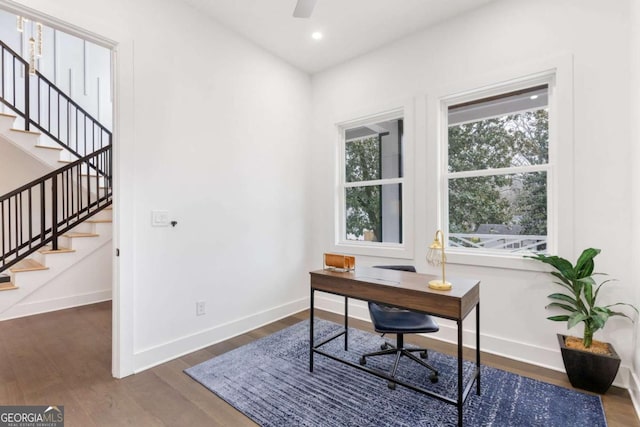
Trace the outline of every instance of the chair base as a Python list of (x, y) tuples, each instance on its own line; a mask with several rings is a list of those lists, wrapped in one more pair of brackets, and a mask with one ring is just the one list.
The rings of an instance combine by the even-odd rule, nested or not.
[[(394, 378), (396, 374), (399, 363), (401, 357), (404, 356), (418, 363), (424, 367), (432, 371), (432, 373), (429, 378), (432, 383), (438, 382), (438, 372), (434, 367), (417, 357), (412, 353), (420, 352), (420, 357), (424, 359), (428, 358), (428, 350), (423, 348), (405, 348), (403, 341), (403, 334), (397, 334), (397, 345), (394, 346), (386, 342), (381, 345), (381, 351), (369, 353), (362, 355), (359, 361), (360, 365), (366, 365), (366, 357), (371, 357), (384, 355), (395, 354), (396, 356), (393, 367), (390, 373), (390, 377)], [(392, 381), (389, 381), (387, 386), (391, 389), (396, 389), (396, 383)]]

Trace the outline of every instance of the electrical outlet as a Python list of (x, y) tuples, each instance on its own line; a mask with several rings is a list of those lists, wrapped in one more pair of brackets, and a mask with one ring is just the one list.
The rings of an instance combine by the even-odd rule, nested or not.
[(196, 315), (199, 316), (205, 315), (205, 302), (203, 301), (197, 301), (196, 304)]

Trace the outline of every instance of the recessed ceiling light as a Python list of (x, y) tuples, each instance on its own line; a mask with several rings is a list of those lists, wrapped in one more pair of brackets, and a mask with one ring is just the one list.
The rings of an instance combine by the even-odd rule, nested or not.
[(323, 34), (321, 32), (317, 31), (311, 34), (311, 37), (315, 40), (321, 40), (323, 38)]
[(534, 100), (538, 98), (538, 95), (533, 95), (529, 97), (531, 98), (529, 99)]

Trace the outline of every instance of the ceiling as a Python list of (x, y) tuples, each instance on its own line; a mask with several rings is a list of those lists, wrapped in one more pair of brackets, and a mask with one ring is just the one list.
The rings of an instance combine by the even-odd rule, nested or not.
[[(224, 26), (236, 32), (295, 66), (309, 73), (317, 72), (368, 52), (427, 27), (481, 6), (495, 0), (318, 0), (311, 19), (294, 18), (292, 14), (297, 0), (182, 0), (209, 15)], [(324, 36), (322, 40), (313, 40), (310, 34), (319, 30)]]

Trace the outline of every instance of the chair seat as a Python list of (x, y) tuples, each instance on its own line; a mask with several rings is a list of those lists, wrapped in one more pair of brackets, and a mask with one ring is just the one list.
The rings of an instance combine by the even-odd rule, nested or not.
[(397, 333), (401, 334), (408, 333), (427, 333), (439, 331), (439, 326), (435, 320), (429, 315), (412, 311), (400, 309), (369, 302), (369, 309), (372, 322), (376, 331), (380, 333)]

